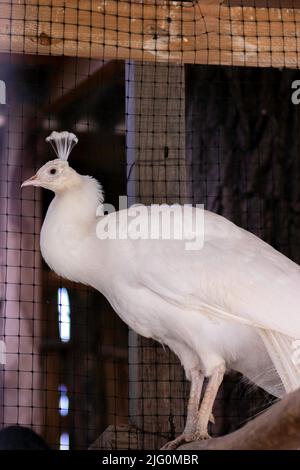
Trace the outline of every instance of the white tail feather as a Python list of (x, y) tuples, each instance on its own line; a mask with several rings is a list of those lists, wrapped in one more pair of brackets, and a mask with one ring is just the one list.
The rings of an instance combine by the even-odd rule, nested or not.
[(262, 339), (274, 365), (282, 381), (286, 391), (288, 393), (300, 387), (300, 364), (295, 363), (293, 360), (293, 345), (294, 339), (281, 333), (264, 329), (259, 329), (259, 332)]
[(298, 364), (294, 359), (294, 355), (295, 351), (293, 346), (296, 339), (282, 333), (270, 330), (257, 323), (255, 323), (250, 320), (243, 318), (219, 308), (210, 306), (203, 303), (206, 313), (211, 314), (213, 318), (217, 316), (219, 317), (254, 327), (259, 333), (270, 356), (270, 357), (286, 391), (288, 393), (300, 387), (300, 360)]

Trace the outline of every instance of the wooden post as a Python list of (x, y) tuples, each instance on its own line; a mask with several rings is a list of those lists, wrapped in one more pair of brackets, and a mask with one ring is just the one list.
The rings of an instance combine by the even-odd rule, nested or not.
[[(21, 181), (34, 174), (35, 170), (30, 153), (22, 152), (23, 144), (23, 136), (19, 131), (21, 126), (25, 134), (33, 114), (33, 109), (30, 104), (23, 106), (22, 118), (19, 113), (20, 102), (16, 101), (10, 103), (1, 133), (5, 146), (0, 156), (0, 175), (1, 179), (0, 200), (0, 229), (1, 237), (4, 242), (0, 249), (2, 268), (0, 274), (3, 305), (1, 312), (1, 334), (0, 339), (5, 341), (7, 354), (5, 368), (0, 364), (1, 376), (1, 408), (0, 425), (18, 424), (27, 426), (31, 423), (34, 430), (39, 433), (43, 433), (45, 414), (45, 395), (42, 384), (40, 347), (41, 347), (42, 314), (41, 303), (41, 262), (35, 237), (40, 230), (41, 220), (41, 204), (39, 196), (29, 189), (25, 195), (20, 188)], [(16, 89), (11, 84), (11, 95), (16, 95)], [(23, 172), (23, 162), (27, 162)]]
[[(1, 180), (0, 191), (0, 261), (1, 259), (0, 268), (0, 341), (5, 341), (5, 294), (6, 266), (5, 268), (6, 252), (5, 247), (7, 243), (7, 216), (3, 215), (7, 213), (7, 189)], [(5, 358), (0, 356), (0, 428), (4, 422), (4, 387), (5, 365), (1, 360)], [(2, 160), (4, 160), (3, 154), (6, 147), (6, 134), (4, 131), (4, 126), (0, 126), (0, 176), (2, 173)], [(1, 106), (0, 109), (2, 112)]]
[[(128, 62), (126, 66), (126, 118), (129, 203), (184, 203), (189, 201), (185, 145), (185, 90), (184, 67), (180, 65), (137, 63)], [(129, 398), (130, 422), (145, 433), (144, 438), (139, 440), (139, 445), (146, 449), (157, 449), (175, 432), (180, 432), (184, 425), (184, 401), (187, 389), (183, 371), (176, 357), (169, 351), (165, 351), (162, 346), (150, 340), (140, 337), (130, 330), (129, 337)]]

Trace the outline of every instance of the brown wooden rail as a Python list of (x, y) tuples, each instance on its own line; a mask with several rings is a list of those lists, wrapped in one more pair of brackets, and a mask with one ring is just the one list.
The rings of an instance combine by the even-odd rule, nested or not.
[(0, 0), (0, 52), (73, 56), (104, 59), (125, 59), (181, 63), (188, 63), (288, 67), (298, 67), (300, 63), (300, 5), (298, 9), (291, 7), (298, 2), (286, 0), (197, 0), (193, 2), (148, 0), (144, 1), (88, 0)]

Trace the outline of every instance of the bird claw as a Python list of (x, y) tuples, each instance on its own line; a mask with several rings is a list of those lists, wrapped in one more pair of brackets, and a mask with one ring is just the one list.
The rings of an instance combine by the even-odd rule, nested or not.
[(206, 431), (199, 431), (194, 434), (194, 439), (192, 440), (205, 440), (213, 438), (208, 434), (208, 432)]
[(183, 433), (173, 440), (166, 443), (161, 449), (162, 450), (173, 450), (177, 449), (180, 445), (191, 442), (199, 440), (211, 439), (211, 437), (208, 433), (207, 431), (205, 432), (196, 432), (196, 433), (192, 435)]

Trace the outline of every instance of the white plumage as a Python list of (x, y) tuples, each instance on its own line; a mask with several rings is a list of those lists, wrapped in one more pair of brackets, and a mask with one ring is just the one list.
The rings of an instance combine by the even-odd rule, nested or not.
[[(40, 244), (43, 257), (50, 267), (61, 276), (93, 287), (104, 294), (120, 317), (135, 331), (169, 346), (178, 356), (191, 383), (191, 390), (186, 427), (182, 435), (166, 447), (173, 448), (182, 441), (207, 437), (207, 426), (216, 394), (226, 368), (238, 371), (267, 391), (278, 397), (300, 386), (300, 368), (294, 356), (295, 340), (300, 338), (300, 267), (252, 234), (238, 227), (221, 216), (204, 211), (204, 247), (197, 251), (187, 251), (183, 240), (99, 240), (96, 235), (97, 209), (103, 198), (101, 187), (92, 177), (80, 175), (68, 166), (67, 157), (76, 138), (73, 134), (56, 133), (51, 139), (59, 143), (56, 149), (63, 149), (63, 157), (46, 163), (34, 176), (22, 185), (42, 186), (55, 192), (55, 197), (49, 207), (41, 232)], [(199, 410), (199, 402), (204, 376), (210, 379)], [(144, 218), (152, 218), (151, 223), (158, 224), (149, 211)], [(117, 213), (99, 216), (103, 217), (118, 218)]]

